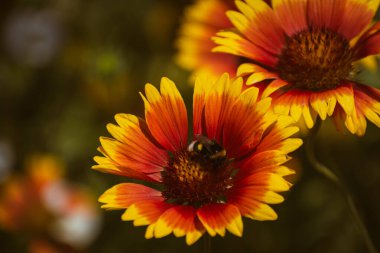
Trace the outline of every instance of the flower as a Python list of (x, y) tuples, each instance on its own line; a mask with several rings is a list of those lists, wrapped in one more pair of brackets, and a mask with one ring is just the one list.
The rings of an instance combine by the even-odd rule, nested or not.
[(218, 52), (223, 52), (240, 56), (250, 59), (251, 63), (242, 64), (238, 69), (237, 75), (247, 76), (246, 85), (255, 84), (262, 89), (261, 97), (272, 96), (274, 112), (290, 115), (297, 121), (303, 116), (305, 122), (309, 129), (313, 127), (315, 118), (319, 116), (324, 121), (329, 115), (334, 119), (337, 125), (344, 123), (352, 134), (363, 135), (366, 129), (366, 118), (380, 127), (380, 90), (362, 84), (355, 80), (356, 63), (362, 58), (380, 53), (380, 23), (376, 23), (366, 30), (378, 8), (379, 0), (291, 0), (287, 1), (273, 0), (270, 6), (261, 0), (236, 1), (237, 11), (228, 11), (227, 15), (237, 30), (219, 32), (214, 40), (218, 45), (213, 51)]
[(38, 67), (45, 66), (50, 63), (59, 52), (61, 47), (63, 36), (63, 30), (59, 21), (59, 17), (56, 12), (47, 10), (41, 11), (24, 10), (22, 11), (15, 11), (9, 16), (4, 26), (3, 35), (5, 48), (13, 58), (17, 62), (28, 65), (32, 67)]
[(175, 58), (178, 65), (189, 71), (194, 71), (194, 76), (198, 76), (203, 75), (208, 76), (212, 76), (216, 79), (226, 71), (231, 75), (235, 73), (238, 66), (238, 57), (219, 53), (212, 53), (211, 50), (217, 45), (210, 39), (217, 31), (233, 26), (225, 14), (225, 12), (233, 7), (233, 1), (229, 0), (199, 0), (186, 9), (184, 19), (179, 31), (179, 37), (176, 42), (178, 52)]
[(23, 176), (13, 176), (4, 184), (3, 189), (0, 195), (0, 227), (7, 231), (11, 231), (26, 234), (31, 252), (43, 252), (42, 248), (53, 248), (60, 252), (61, 247), (66, 247), (74, 249), (82, 249), (89, 245), (95, 238), (100, 228), (100, 217), (92, 197), (88, 192), (81, 188), (72, 185), (64, 181), (62, 176), (63, 172), (63, 167), (55, 156), (47, 155), (36, 155), (31, 157), (27, 165), (27, 173)]
[(206, 79), (196, 79), (193, 100), (193, 140), (188, 144), (188, 124), (187, 111), (181, 96), (173, 82), (166, 78), (162, 78), (159, 91), (149, 83), (145, 87), (145, 96), (141, 94), (145, 105), (145, 120), (129, 114), (117, 114), (115, 118), (118, 125), (108, 124), (107, 128), (114, 138), (101, 137), (99, 151), (105, 156), (98, 156), (94, 158), (97, 163), (92, 169), (140, 180), (145, 184), (135, 183), (121, 183), (106, 191), (99, 199), (104, 209), (127, 209), (122, 216), (123, 221), (132, 221), (135, 226), (148, 225), (145, 238), (161, 238), (173, 232), (176, 237), (186, 236), (187, 245), (193, 244), (206, 232), (212, 236), (219, 235), (224, 236), (226, 230), (238, 236), (242, 236), (243, 229), (242, 216), (258, 220), (275, 220), (278, 216), (268, 204), (279, 204), (285, 199), (276, 192), (288, 191), (291, 185), (283, 177), (294, 172), (282, 164), (289, 159), (287, 154), (296, 149), (303, 143), (299, 138), (288, 138), (298, 131), (298, 127), (290, 126), (293, 121), (289, 116), (278, 116), (270, 111), (270, 97), (257, 102), (258, 89), (253, 87), (241, 92), (243, 79), (229, 80), (228, 74), (224, 74), (214, 84)]

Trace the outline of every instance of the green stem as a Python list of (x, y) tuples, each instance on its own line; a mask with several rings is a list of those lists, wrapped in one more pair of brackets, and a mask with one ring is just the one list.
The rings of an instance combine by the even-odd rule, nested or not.
[(360, 233), (364, 240), (369, 253), (378, 253), (375, 247), (361, 218), (353, 200), (349, 192), (342, 182), (339, 179), (336, 174), (323, 164), (316, 158), (315, 151), (315, 140), (318, 132), (322, 123), (320, 118), (318, 116), (315, 126), (311, 129), (307, 140), (305, 144), (306, 154), (308, 159), (313, 166), (315, 170), (333, 183), (340, 191), (344, 197), (347, 204), (354, 223), (359, 233)]
[(204, 251), (202, 252), (206, 253), (210, 253), (212, 252), (211, 249), (211, 236), (206, 232), (204, 236)]

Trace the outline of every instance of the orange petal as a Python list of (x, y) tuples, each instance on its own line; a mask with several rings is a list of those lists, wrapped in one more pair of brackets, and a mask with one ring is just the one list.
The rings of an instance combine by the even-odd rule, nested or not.
[(223, 125), (226, 118), (231, 112), (233, 104), (241, 93), (242, 85), (242, 79), (240, 78), (235, 79), (234, 81), (230, 80), (228, 74), (223, 74), (215, 84), (209, 93), (205, 102), (205, 117), (206, 121), (205, 124), (208, 138), (215, 140), (220, 143), (221, 141)]
[(274, 93), (272, 104), (273, 104), (273, 109), (275, 113), (283, 115), (289, 115), (292, 102), (294, 98), (293, 91), (291, 90), (283, 94), (281, 93)]
[(310, 102), (310, 103), (312, 107), (318, 114), (322, 120), (325, 120), (327, 116), (328, 110), (328, 102), (327, 104), (328, 98), (323, 94), (325, 93), (314, 93), (311, 95)]
[(194, 135), (197, 135), (202, 134), (202, 118), (204, 110), (205, 103), (210, 89), (213, 85), (214, 82), (209, 78), (208, 78), (204, 76), (196, 78), (195, 82), (193, 98), (193, 127)]
[(308, 13), (307, 11), (308, 22), (311, 27), (326, 28), (330, 29), (336, 32), (341, 25), (343, 17), (342, 12), (344, 12), (347, 0), (309, 0), (308, 3)]
[(267, 151), (259, 152), (252, 154), (254, 155), (249, 156), (242, 160), (236, 162), (236, 167), (240, 168), (238, 172), (235, 177), (235, 180), (239, 180), (243, 179), (253, 173), (268, 169), (274, 167), (278, 167), (291, 159), (288, 155), (281, 151), (277, 150), (269, 150)]
[[(349, 40), (350, 40), (360, 33), (364, 29), (369, 25), (377, 10), (377, 6), (375, 9), (375, 5), (378, 5), (378, 0), (373, 1), (369, 2), (370, 1), (356, 0), (347, 0), (345, 8), (341, 14), (342, 18), (341, 24), (339, 28), (338, 27), (338, 32), (344, 36)], [(355, 20), (355, 22), (351, 21)]]
[(168, 158), (168, 154), (163, 150), (159, 148), (154, 144), (152, 142), (143, 131), (147, 127), (144, 121), (133, 115), (123, 114), (117, 114), (115, 117), (120, 126), (121, 127), (111, 124), (106, 125), (108, 130), (117, 140), (113, 140), (108, 138), (101, 138), (100, 141), (105, 152), (115, 163), (121, 166), (146, 173), (151, 173), (158, 172), (166, 165)]
[(146, 181), (154, 181), (158, 182), (162, 180), (160, 174), (156, 173), (148, 174), (128, 168), (120, 166), (112, 160), (110, 158), (106, 157), (95, 156), (93, 160), (99, 164), (97, 165), (93, 165), (91, 168), (102, 172), (124, 176), (130, 178), (138, 179)]
[(228, 191), (227, 196), (228, 202), (238, 207), (242, 215), (257, 220), (273, 220), (277, 219), (277, 214), (266, 204), (275, 204), (280, 203), (284, 200), (282, 196), (275, 192), (288, 191), (291, 185), (279, 175), (268, 171), (275, 171), (271, 169), (267, 171), (264, 170), (243, 178), (235, 182), (233, 187)]
[(347, 115), (351, 115), (354, 109), (354, 98), (353, 89), (351, 85), (341, 85), (333, 91), (337, 100), (337, 101), (343, 109), (344, 111)]
[(298, 132), (299, 128), (295, 126), (288, 126), (289, 123), (295, 121), (289, 117), (285, 116), (281, 116), (276, 124), (272, 127), (270, 132), (266, 135), (265, 135), (256, 149), (257, 152), (269, 150), (277, 150), (282, 152), (285, 154), (289, 153), (299, 148), (302, 144), (302, 140), (297, 138), (288, 138)]
[[(231, 190), (228, 195), (228, 197), (232, 197), (234, 195), (240, 197), (244, 196), (246, 198), (251, 198), (257, 201), (262, 202), (269, 204), (276, 204), (280, 203), (284, 201), (284, 198), (280, 195), (273, 191), (269, 189), (270, 185), (265, 186), (267, 185), (260, 183), (256, 184), (255, 181), (252, 181), (248, 180), (244, 182), (242, 180), (235, 184), (235, 185)], [(285, 185), (288, 186), (288, 184)]]
[(227, 12), (227, 15), (235, 26), (245, 37), (258, 46), (273, 54), (279, 54), (285, 41), (285, 36), (275, 14), (268, 4), (261, 0), (246, 0), (247, 4), (241, 1), (236, 2), (238, 8), (243, 14), (233, 11)]
[(140, 184), (128, 183), (123, 183), (114, 186), (102, 194), (99, 198), (99, 202), (104, 203), (101, 208), (110, 209), (124, 209), (137, 202), (142, 201), (150, 201), (154, 200), (158, 201), (162, 201), (163, 199), (160, 192), (151, 188), (144, 186)]
[(262, 94), (262, 98), (264, 98), (268, 97), (274, 92), (278, 90), (287, 85), (288, 85), (288, 83), (280, 79), (275, 79), (277, 80), (273, 80), (269, 85), (268, 84)]
[(248, 186), (252, 186), (261, 187), (268, 190), (276, 192), (281, 192), (290, 190), (291, 184), (288, 182), (281, 176), (277, 174), (265, 171), (259, 171), (261, 172), (254, 173), (240, 180), (235, 184), (237, 185), (241, 185), (246, 187)]
[(203, 234), (203, 229), (196, 225), (196, 210), (191, 206), (174, 206), (163, 213), (159, 218), (156, 223), (154, 230), (154, 235), (157, 239), (168, 235), (173, 232), (176, 237), (181, 237), (186, 235), (186, 241), (188, 245), (192, 244), (198, 240)]
[[(291, 115), (296, 122), (303, 118), (308, 128), (312, 128), (314, 124), (314, 121), (317, 115), (317, 113), (321, 113), (322, 117), (320, 118), (327, 118), (322, 113), (320, 108), (316, 106), (318, 102), (318, 99), (320, 99), (327, 103), (327, 109), (323, 112), (326, 113), (330, 116), (334, 111), (336, 102), (336, 94), (338, 94), (337, 89), (341, 89), (342, 94), (340, 97), (342, 102), (347, 100), (344, 99), (347, 97), (342, 95), (345, 94), (344, 89), (339, 87), (340, 88), (325, 91), (321, 92), (314, 92), (295, 89), (282, 94), (276, 92), (272, 95), (273, 101), (274, 112), (284, 115)], [(314, 110), (319, 110), (315, 114)]]
[(270, 72), (258, 72), (251, 74), (247, 79), (245, 85), (252, 85), (261, 82), (265, 80), (271, 79), (275, 79), (277, 76), (278, 75)]
[(368, 56), (375, 55), (380, 53), (380, 22), (377, 22), (362, 35), (359, 39), (355, 46), (355, 47), (357, 51), (357, 55), (356, 53), (357, 60), (364, 58)]
[[(262, 193), (251, 190), (247, 188), (241, 188), (234, 191), (228, 196), (228, 201), (234, 205), (238, 207), (242, 215), (249, 218), (262, 221), (265, 220), (277, 220), (277, 215), (273, 209), (268, 205), (262, 202), (264, 199)], [(262, 199), (260, 201), (256, 200), (260, 198)]]
[(277, 116), (269, 112), (271, 99), (269, 97), (258, 102), (256, 100), (258, 96), (258, 88), (253, 87), (244, 91), (234, 105), (232, 109), (233, 113), (227, 115), (223, 129), (223, 140), (222, 142), (227, 152), (230, 157), (240, 157), (248, 152), (252, 151), (261, 140), (263, 134), (267, 127), (277, 119)]
[(159, 172), (166, 163), (164, 160), (161, 164), (155, 164), (154, 160), (150, 160), (143, 156), (146, 153), (139, 153), (131, 148), (130, 145), (121, 143), (111, 138), (101, 137), (100, 140), (101, 144), (106, 155), (114, 161), (119, 165), (123, 167), (132, 169), (136, 171), (140, 171), (146, 173), (150, 173)]
[(240, 65), (239, 66), (236, 75), (239, 76), (244, 76), (244, 75), (256, 72), (263, 72), (268, 73), (268, 70), (265, 69), (255, 64), (249, 63), (244, 63)]
[(122, 216), (122, 220), (127, 221), (132, 221), (135, 226), (149, 225), (156, 222), (161, 215), (169, 208), (173, 206), (163, 201), (151, 200), (145, 200), (143, 201), (136, 202), (129, 206)]
[(307, 28), (306, 10), (307, 8), (307, 0), (291, 0), (287, 1), (277, 0), (272, 0), (272, 6), (281, 26), (287, 34), (289, 36), (290, 36)]
[(214, 78), (219, 77), (222, 73), (227, 72), (232, 75), (236, 70), (238, 57), (231, 55), (220, 53), (212, 53), (211, 50), (217, 45), (210, 39), (217, 31), (233, 26), (225, 14), (225, 12), (231, 7), (230, 4), (222, 1), (196, 1), (194, 4), (185, 9), (185, 15), (183, 24), (180, 29), (180, 37), (176, 42), (178, 49), (178, 53), (175, 58), (176, 61), (180, 66), (193, 72), (193, 76), (210, 75)]
[(363, 134), (365, 131), (365, 125), (363, 122), (363, 114), (367, 118), (378, 127), (380, 127), (380, 91), (374, 88), (362, 85), (357, 85), (357, 88), (355, 90), (355, 103), (357, 108), (356, 123)]
[(188, 127), (187, 114), (185, 105), (182, 98), (175, 85), (172, 81), (166, 78), (161, 78), (160, 92), (153, 86), (148, 83), (145, 87), (145, 91), (146, 97), (142, 96), (145, 106), (145, 115), (149, 129), (154, 137), (164, 148), (173, 152), (182, 148), (187, 144)]
[(241, 237), (243, 232), (243, 224), (239, 209), (235, 206), (230, 204), (209, 204), (211, 205), (206, 205), (202, 207), (198, 210), (197, 215), (209, 234), (214, 237), (217, 234), (224, 236), (225, 234), (225, 229), (226, 229), (233, 234), (237, 236)]
[(272, 66), (274, 67), (277, 61), (277, 57), (274, 56), (260, 47), (254, 44), (245, 38), (239, 35), (234, 32), (226, 31), (216, 33), (217, 36), (212, 38), (214, 42), (218, 45), (211, 51), (216, 52), (220, 52), (227, 53), (252, 59), (261, 63), (267, 66)]

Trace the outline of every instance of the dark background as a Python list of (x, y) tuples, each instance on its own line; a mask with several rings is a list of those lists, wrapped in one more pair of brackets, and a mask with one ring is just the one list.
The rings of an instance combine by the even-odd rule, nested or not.
[[(0, 174), (1, 181), (5, 181), (8, 174), (23, 173), (25, 158), (36, 153), (50, 153), (59, 157), (65, 162), (67, 180), (88, 186), (96, 197), (110, 187), (125, 179), (90, 170), (96, 150), (99, 136), (109, 136), (104, 125), (113, 121), (114, 114), (121, 112), (143, 116), (143, 104), (138, 93), (147, 81), (157, 86), (161, 77), (166, 76), (175, 81), (187, 104), (191, 107), (192, 88), (188, 81), (189, 73), (176, 66), (173, 60), (175, 49), (173, 45), (185, 6), (191, 4), (191, 0), (92, 0), (0, 0), (0, 148), (0, 158), (7, 162)], [(299, 173), (292, 179), (296, 185), (286, 194), (286, 202), (274, 207), (280, 218), (273, 222), (261, 222), (244, 219), (244, 237), (240, 238), (227, 234), (225, 238), (216, 237), (212, 241), (213, 252), (258, 252), (262, 253), (289, 252), (295, 253), (332, 252), (366, 252), (362, 239), (355, 228), (342, 196), (332, 184), (314, 171), (305, 159), (303, 147), (292, 155), (296, 159), (291, 163)], [(369, 122), (366, 136), (360, 138), (352, 135), (337, 133), (330, 121), (325, 121), (317, 141), (317, 156), (334, 170), (346, 184), (354, 199), (360, 213), (376, 246), (380, 251), (380, 130)], [(150, 252), (202, 252), (202, 239), (193, 246), (187, 247), (183, 238), (177, 239), (173, 235), (160, 239), (144, 240), (145, 227), (133, 227), (132, 223), (120, 221), (121, 211), (106, 212), (102, 210), (103, 227), (98, 236), (85, 252), (103, 253)], [(0, 229), (0, 252), (26, 252), (28, 239), (19, 234), (6, 231)], [(362, 70), (360, 80), (380, 88), (380, 73)]]

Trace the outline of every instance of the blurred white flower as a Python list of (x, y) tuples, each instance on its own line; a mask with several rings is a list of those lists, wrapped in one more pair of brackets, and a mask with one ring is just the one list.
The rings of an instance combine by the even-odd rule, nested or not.
[(62, 33), (59, 23), (53, 12), (45, 11), (22, 11), (11, 14), (5, 24), (3, 37), (4, 37), (5, 46), (13, 58), (18, 62), (36, 67), (42, 66), (48, 63), (56, 54), (61, 43)]
[(0, 183), (7, 179), (7, 178), (9, 175), (14, 163), (14, 154), (11, 146), (9, 142), (0, 139)]
[(101, 226), (101, 220), (98, 211), (93, 203), (83, 191), (83, 189), (68, 184), (60, 180), (51, 183), (44, 188), (43, 195), (43, 200), (46, 207), (56, 218), (50, 227), (51, 234), (59, 241), (66, 243), (76, 248), (84, 248), (92, 242), (99, 233)]

